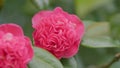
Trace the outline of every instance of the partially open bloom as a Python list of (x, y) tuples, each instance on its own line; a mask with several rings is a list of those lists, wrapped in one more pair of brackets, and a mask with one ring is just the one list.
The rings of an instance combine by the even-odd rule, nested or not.
[(0, 25), (0, 68), (27, 68), (27, 63), (31, 60), (33, 56), (33, 52), (31, 42), (28, 37), (24, 36), (23, 32), (20, 26), (16, 25), (17, 24), (13, 24), (9, 23), (11, 24), (4, 24)]
[(80, 42), (82, 37), (84, 33), (84, 26), (80, 19), (75, 15), (71, 14), (67, 14), (69, 13), (63, 11), (60, 7), (55, 8), (53, 11), (41, 11), (34, 15), (36, 16), (33, 16), (32, 21), (32, 26), (34, 29), (33, 36), (35, 45), (38, 47), (43, 48), (47, 50), (57, 57), (59, 59), (64, 58), (68, 58), (74, 56), (77, 52), (78, 51)]

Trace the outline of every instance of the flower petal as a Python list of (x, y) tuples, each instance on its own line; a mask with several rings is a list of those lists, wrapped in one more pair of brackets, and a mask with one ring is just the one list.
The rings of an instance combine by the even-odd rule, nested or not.
[(28, 63), (31, 59), (32, 57), (33, 59), (34, 53), (32, 47), (32, 45), (31, 40), (27, 37), (25, 37), (26, 42), (26, 46), (28, 49), (28, 55), (26, 57), (26, 61), (23, 62)]
[(73, 56), (78, 52), (79, 46), (79, 42), (78, 41), (74, 42), (74, 43), (69, 49), (64, 52), (65, 53), (63, 57), (65, 58), (69, 58)]
[(49, 16), (50, 13), (51, 15), (51, 11), (41, 11), (37, 13), (32, 19), (32, 27), (35, 28), (37, 28), (35, 27), (39, 24), (37, 23), (41, 23), (40, 22), (43, 17)]
[(0, 31), (4, 32), (5, 33), (11, 33), (15, 36), (24, 36), (23, 31), (21, 27), (15, 24), (9, 23), (11, 24), (4, 24), (0, 25)]
[(77, 46), (70, 47), (70, 49), (66, 50), (65, 54), (64, 54), (63, 58), (69, 58), (73, 56), (78, 52), (79, 46), (80, 45), (75, 45)]

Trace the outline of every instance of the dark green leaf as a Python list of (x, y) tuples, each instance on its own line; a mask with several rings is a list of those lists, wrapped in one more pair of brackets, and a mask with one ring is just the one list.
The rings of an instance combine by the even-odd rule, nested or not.
[(64, 67), (65, 68), (77, 68), (77, 63), (74, 57), (67, 59), (62, 59), (61, 61)]

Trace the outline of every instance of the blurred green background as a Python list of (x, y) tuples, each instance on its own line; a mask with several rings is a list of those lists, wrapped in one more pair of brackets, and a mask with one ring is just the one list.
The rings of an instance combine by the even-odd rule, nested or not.
[[(59, 6), (63, 8), (66, 11), (72, 14), (75, 14), (84, 22), (86, 31), (83, 39), (80, 45), (80, 48), (78, 54), (75, 56), (74, 57), (77, 63), (78, 67), (79, 68), (98, 68), (96, 67), (104, 64), (110, 62), (116, 53), (120, 52), (120, 0), (0, 0), (0, 23), (16, 23), (22, 26), (26, 35), (32, 38), (32, 32), (33, 30), (31, 26), (32, 23), (31, 22), (32, 16), (37, 12), (41, 10), (52, 10), (56, 7)], [(109, 68), (120, 68), (120, 62), (116, 62)], [(64, 68), (73, 68), (68, 66), (67, 66)], [(61, 60), (64, 66), (64, 60)], [(70, 62), (72, 62), (71, 60)]]

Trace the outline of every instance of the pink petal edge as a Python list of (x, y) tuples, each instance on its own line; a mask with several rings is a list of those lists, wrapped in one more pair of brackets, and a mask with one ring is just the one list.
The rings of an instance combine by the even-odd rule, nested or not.
[(43, 17), (49, 16), (50, 13), (51, 15), (51, 11), (44, 10), (42, 11), (41, 11), (35, 14), (32, 19), (32, 27), (35, 28), (37, 28), (35, 27), (39, 24), (37, 23), (41, 23), (40, 22)]
[(24, 36), (23, 30), (22, 29), (19, 25), (11, 23), (7, 24), (1, 24), (0, 27), (0, 31), (4, 32), (5, 33), (11, 33), (15, 36)]
[(29, 55), (26, 61), (27, 62), (29, 62), (31, 59), (32, 57), (33, 59), (34, 53), (32, 46), (31, 40), (27, 37), (25, 35), (25, 39), (27, 43), (26, 44), (27, 49), (28, 47)]

